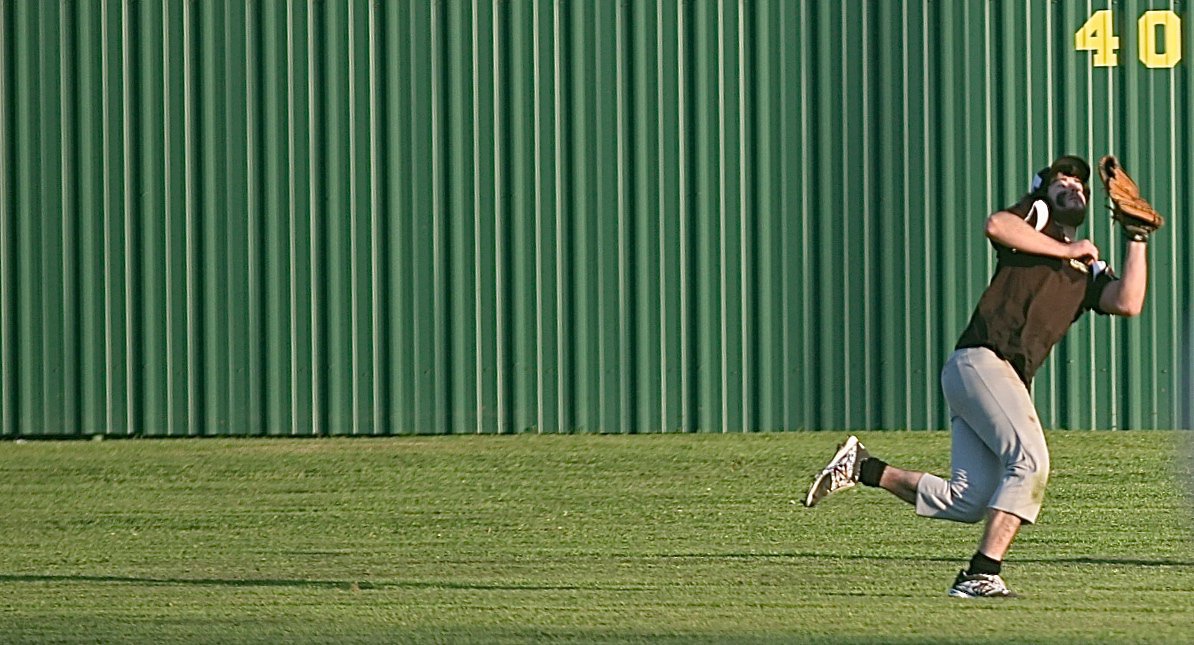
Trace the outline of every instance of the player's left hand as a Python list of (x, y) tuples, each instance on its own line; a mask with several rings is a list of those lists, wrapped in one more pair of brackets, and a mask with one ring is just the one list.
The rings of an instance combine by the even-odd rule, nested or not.
[(1107, 155), (1102, 158), (1099, 163), (1100, 176), (1110, 200), (1114, 219), (1120, 223), (1126, 236), (1132, 241), (1147, 242), (1150, 235), (1164, 225), (1164, 219), (1140, 193), (1138, 185), (1126, 172), (1115, 156)]

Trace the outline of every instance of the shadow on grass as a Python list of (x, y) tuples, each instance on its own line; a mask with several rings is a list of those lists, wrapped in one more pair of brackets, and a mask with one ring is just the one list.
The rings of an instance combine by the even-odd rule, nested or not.
[[(789, 559), (862, 560), (904, 562), (944, 562), (955, 563), (965, 559), (960, 556), (950, 557), (924, 557), (868, 554), (852, 554), (800, 552), (744, 553), (694, 553), (662, 554), (658, 558), (680, 560), (690, 559), (699, 560), (780, 560)], [(1014, 557), (1010, 560), (1015, 563), (1056, 564), (1073, 564), (1126, 566), (1194, 568), (1194, 561), (1166, 559), (1124, 558), (1110, 557), (1056, 557), (1022, 558)]]
[(1079, 564), (1125, 566), (1162, 567), (1194, 568), (1194, 562), (1177, 560), (1161, 559), (1121, 558), (1075, 557), (1067, 557), (1065, 558), (1015, 558), (1015, 562), (1053, 564)]
[[(281, 587), (354, 591), (394, 589), (412, 589), (482, 591), (581, 591), (634, 592), (659, 591), (655, 585), (586, 585), (515, 583), (473, 583), (431, 580), (343, 580), (240, 578), (175, 578), (96, 575), (40, 574), (0, 574), (0, 583), (80, 583), (249, 588), (254, 587)], [(744, 553), (688, 553), (641, 556), (635, 559), (690, 560), (859, 560), (901, 562), (959, 562), (959, 557), (915, 557), (907, 556), (802, 552)], [(1181, 560), (1109, 557), (1084, 557), (1032, 558), (1014, 558), (1015, 564), (1068, 564), (1106, 566), (1194, 568), (1194, 562)]]
[(461, 583), (445, 581), (363, 581), (284, 579), (155, 578), (147, 577), (81, 575), (12, 574), (0, 574), (0, 583), (84, 583), (154, 585), (169, 586), (173, 585), (223, 587), (288, 587), (314, 589), (332, 589), (356, 591), (379, 589), (424, 589), (502, 591), (651, 591), (653, 587), (641, 586), (559, 585), (492, 583)]
[(661, 554), (657, 556), (641, 556), (635, 559), (694, 560), (785, 560), (789, 559), (798, 560), (804, 559), (831, 560), (869, 560), (919, 562), (956, 562), (958, 557), (924, 557), (858, 554), (803, 552), (783, 552), (749, 553), (727, 552), (725, 553), (687, 553)]

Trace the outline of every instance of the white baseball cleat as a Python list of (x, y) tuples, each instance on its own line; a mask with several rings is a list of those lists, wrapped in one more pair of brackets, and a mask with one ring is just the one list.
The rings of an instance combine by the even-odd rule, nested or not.
[(953, 585), (948, 591), (948, 595), (952, 597), (969, 598), (997, 598), (1016, 597), (1015, 593), (1010, 590), (1000, 576), (996, 574), (968, 574), (964, 571), (960, 571)]
[(855, 435), (850, 437), (839, 448), (830, 462), (815, 479), (803, 503), (807, 507), (812, 507), (831, 494), (853, 487), (858, 482), (861, 468), (861, 462), (871, 456)]

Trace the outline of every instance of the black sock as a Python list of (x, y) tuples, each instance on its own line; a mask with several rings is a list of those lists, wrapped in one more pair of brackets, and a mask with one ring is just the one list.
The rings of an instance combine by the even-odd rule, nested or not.
[(879, 487), (881, 477), (888, 464), (881, 460), (873, 457), (869, 457), (861, 462), (859, 481), (865, 485), (875, 487)]
[(970, 561), (969, 567), (967, 571), (968, 575), (985, 574), (997, 575), (1001, 573), (1001, 561), (993, 559), (977, 551)]

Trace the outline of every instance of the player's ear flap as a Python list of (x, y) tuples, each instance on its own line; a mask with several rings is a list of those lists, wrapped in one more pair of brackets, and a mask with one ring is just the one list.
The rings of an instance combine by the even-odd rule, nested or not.
[(1042, 188), (1045, 179), (1050, 169), (1046, 167), (1038, 171), (1033, 177), (1030, 188), (1030, 192), (1036, 192)]

